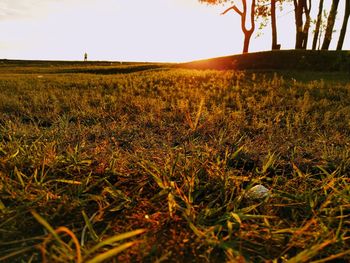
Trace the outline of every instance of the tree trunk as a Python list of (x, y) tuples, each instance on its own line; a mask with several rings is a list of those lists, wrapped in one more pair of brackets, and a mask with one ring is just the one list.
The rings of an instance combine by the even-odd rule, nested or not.
[(324, 0), (320, 0), (319, 5), (318, 14), (315, 29), (314, 37), (313, 39), (312, 50), (316, 50), (318, 40), (320, 29), (320, 28), (322, 21), (322, 15)]
[(327, 24), (324, 41), (322, 45), (322, 50), (328, 50), (332, 37), (333, 30), (335, 22), (339, 0), (333, 0), (329, 16), (328, 17)]
[(250, 16), (251, 24), (251, 28), (249, 29), (247, 29), (246, 22), (247, 11), (247, 7), (246, 0), (242, 0), (243, 6), (243, 10), (241, 18), (242, 18), (242, 30), (244, 34), (244, 40), (243, 53), (248, 53), (249, 51), (249, 46), (251, 37), (255, 29), (255, 12), (256, 0), (252, 0)]
[(253, 31), (246, 31), (244, 34), (244, 39), (243, 54), (248, 53), (249, 51), (249, 47), (250, 41)]
[(350, 0), (346, 0), (345, 11), (344, 18), (340, 34), (337, 46), (337, 50), (342, 50), (342, 48), (346, 32), (348, 22), (350, 14)]
[(302, 49), (303, 41), (303, 16), (304, 2), (307, 0), (293, 0), (294, 5), (295, 9), (295, 16), (296, 34), (296, 39), (295, 48), (298, 49)]
[(308, 39), (309, 34), (309, 30), (311, 23), (311, 18), (310, 14), (311, 8), (311, 0), (309, 0), (308, 3), (305, 0), (304, 7), (304, 8), (306, 19), (303, 30), (303, 35), (302, 33), (303, 38), (302, 43), (302, 49), (307, 49)]
[(279, 49), (280, 46), (277, 43), (277, 33), (276, 16), (276, 0), (271, 0), (271, 19), (272, 37), (272, 50)]
[(241, 27), (244, 34), (244, 38), (243, 53), (248, 53), (249, 49), (249, 45), (251, 37), (255, 29), (255, 12), (256, 0), (252, 0), (251, 3), (251, 10), (250, 14), (251, 24), (251, 28), (247, 29), (246, 21), (247, 15), (247, 0), (241, 0), (242, 2), (243, 9), (242, 11), (234, 4), (223, 12), (222, 15), (226, 14), (228, 11), (233, 10), (238, 14), (241, 16)]

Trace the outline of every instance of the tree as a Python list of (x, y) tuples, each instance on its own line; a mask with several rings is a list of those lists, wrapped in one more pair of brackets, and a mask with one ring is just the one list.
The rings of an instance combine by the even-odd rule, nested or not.
[(278, 45), (277, 40), (277, 31), (276, 14), (276, 0), (271, 0), (271, 20), (272, 38), (272, 50), (279, 49), (280, 46)]
[[(241, 28), (244, 34), (244, 38), (243, 53), (248, 53), (249, 49), (250, 40), (253, 33), (255, 29), (255, 16), (256, 0), (251, 0), (251, 3), (250, 14), (248, 14), (247, 5), (247, 0), (241, 0), (242, 4), (242, 10), (239, 9), (234, 3), (221, 14), (223, 15), (230, 11), (231, 10), (235, 11), (241, 18)], [(228, 2), (232, 2), (229, 0), (198, 0), (201, 2), (210, 4), (214, 5)], [(250, 18), (251, 25), (249, 29), (247, 27), (247, 16), (251, 17)]]
[[(271, 32), (272, 40), (272, 50), (279, 49), (280, 49), (280, 45), (278, 43), (277, 32), (277, 28), (276, 9), (277, 3), (281, 3), (285, 1), (286, 0), (258, 0), (256, 3), (256, 11), (255, 13), (256, 23), (260, 22), (259, 29), (261, 29), (266, 26), (267, 26), (267, 22), (270, 17)], [(280, 5), (281, 9), (282, 5)]]
[(332, 3), (330, 12), (328, 17), (327, 24), (324, 41), (321, 48), (323, 50), (328, 50), (332, 38), (333, 30), (335, 22), (337, 11), (339, 3), (339, 0), (333, 0)]
[(311, 8), (311, 0), (308, 1), (307, 3), (305, 0), (304, 10), (306, 18), (306, 20), (303, 28), (302, 41), (302, 47), (303, 49), (307, 49), (307, 47), (309, 31), (311, 23), (311, 18), (310, 14)]
[[(298, 49), (306, 49), (307, 47), (308, 38), (308, 34), (311, 22), (311, 18), (310, 14), (311, 8), (311, 0), (293, 0), (295, 11), (295, 15), (296, 35), (296, 39), (295, 48)], [(304, 24), (304, 13), (306, 18)]]
[(295, 48), (297, 49), (301, 49), (302, 47), (302, 36), (303, 18), (303, 5), (304, 1), (302, 0), (293, 0), (295, 13), (295, 17), (296, 35), (296, 39)]
[(318, 40), (319, 36), (320, 29), (322, 21), (322, 15), (324, 0), (320, 0), (319, 5), (317, 18), (316, 23), (314, 37), (313, 39), (312, 50), (316, 50)]
[(342, 48), (345, 36), (348, 22), (350, 14), (350, 0), (346, 0), (345, 7), (345, 12), (342, 26), (338, 42), (337, 46), (337, 50), (341, 50)]

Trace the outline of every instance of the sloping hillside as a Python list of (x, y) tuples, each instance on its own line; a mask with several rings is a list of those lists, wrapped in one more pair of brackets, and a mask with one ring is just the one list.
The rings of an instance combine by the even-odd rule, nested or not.
[(300, 50), (282, 50), (278, 51), (271, 51), (252, 53), (215, 58), (204, 60), (200, 60), (187, 63), (183, 63), (179, 65), (181, 67), (203, 69), (259, 69), (257, 70), (271, 69), (286, 70), (291, 69), (298, 70), (327, 71), (350, 71), (350, 51), (322, 51)]

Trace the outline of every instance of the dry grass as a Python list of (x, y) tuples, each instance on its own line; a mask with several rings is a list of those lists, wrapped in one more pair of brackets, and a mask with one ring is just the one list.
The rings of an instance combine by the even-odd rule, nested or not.
[[(350, 162), (350, 86), (347, 74), (328, 73), (329, 78), (312, 80), (298, 80), (306, 73), (265, 73), (148, 68), (124, 72), (115, 67), (116, 74), (102, 74), (110, 71), (106, 69), (84, 73), (70, 69), (73, 73), (64, 73), (65, 66), (47, 69), (41, 65), (30, 69), (2, 67), (3, 73), (0, 78), (0, 260), (12, 262), (99, 262), (103, 260), (129, 262), (267, 262), (345, 262), (349, 261), (350, 234), (349, 230), (350, 194), (349, 182)], [(247, 200), (245, 193), (255, 184), (262, 184), (271, 190), (271, 195), (262, 200)]]

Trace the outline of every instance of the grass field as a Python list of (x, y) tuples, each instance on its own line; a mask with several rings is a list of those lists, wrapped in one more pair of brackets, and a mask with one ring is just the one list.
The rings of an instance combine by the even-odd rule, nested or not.
[[(0, 65), (0, 261), (13, 262), (142, 262), (350, 262), (350, 77), (348, 73), (272, 71), (226, 71), (183, 69), (164, 64), (32, 63), (2, 61)], [(252, 198), (247, 195), (252, 187), (260, 184), (271, 190), (264, 198)]]

